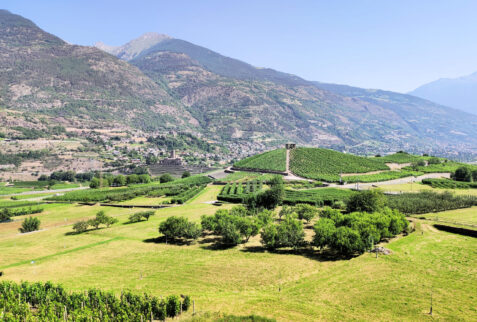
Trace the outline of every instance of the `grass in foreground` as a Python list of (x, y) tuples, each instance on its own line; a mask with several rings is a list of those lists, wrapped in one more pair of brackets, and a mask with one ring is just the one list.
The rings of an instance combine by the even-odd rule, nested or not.
[[(102, 207), (93, 206), (57, 205), (43, 215), (43, 220), (52, 224), (49, 229), (32, 234), (18, 235), (12, 227), (9, 233), (0, 238), (0, 270), (4, 271), (3, 279), (60, 282), (69, 290), (83, 290), (93, 286), (120, 293), (124, 288), (139, 293), (147, 292), (158, 296), (170, 294), (190, 294), (196, 303), (196, 312), (220, 312), (241, 316), (254, 314), (279, 320), (312, 321), (321, 320), (418, 320), (431, 319), (428, 315), (431, 289), (433, 293), (433, 318), (448, 320), (476, 320), (477, 258), (475, 254), (477, 239), (438, 231), (427, 225), (422, 226), (423, 230), (393, 241), (385, 246), (393, 251), (392, 255), (376, 258), (369, 253), (349, 260), (328, 260), (308, 254), (297, 255), (286, 251), (275, 253), (265, 252), (256, 247), (247, 249), (242, 246), (228, 249), (214, 249), (209, 242), (183, 246), (145, 242), (158, 236), (157, 225), (171, 215), (181, 215), (197, 222), (202, 214), (211, 214), (220, 208), (199, 202), (210, 198), (210, 185), (197, 199), (183, 206), (158, 210), (150, 220), (135, 224), (123, 225), (133, 209), (102, 208), (121, 222), (108, 229), (102, 229), (79, 235), (66, 236), (72, 226), (54, 226), (64, 221), (64, 216), (91, 217)], [(250, 246), (259, 246), (259, 239), (250, 241)]]

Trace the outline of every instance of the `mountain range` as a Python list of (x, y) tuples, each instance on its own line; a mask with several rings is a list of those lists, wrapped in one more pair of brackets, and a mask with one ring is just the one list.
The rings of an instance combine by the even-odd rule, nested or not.
[[(477, 152), (477, 117), (433, 102), (405, 94), (307, 81), (297, 76), (265, 68), (259, 68), (186, 41), (155, 33), (148, 33), (122, 46), (115, 47), (100, 43), (93, 47), (71, 45), (39, 28), (31, 21), (1, 9), (0, 14), (0, 106), (24, 116), (35, 112), (36, 117), (48, 116), (65, 125), (96, 127), (118, 125), (149, 131), (183, 131), (224, 143), (259, 142), (274, 146), (290, 140), (305, 145), (328, 147), (358, 153), (386, 152), (404, 149), (413, 152), (450, 151)], [(42, 126), (31, 121), (29, 126)]]
[(470, 75), (457, 78), (443, 78), (438, 80), (421, 86), (408, 94), (410, 94), (436, 102), (440, 104), (457, 108), (472, 114), (477, 115), (477, 72)]

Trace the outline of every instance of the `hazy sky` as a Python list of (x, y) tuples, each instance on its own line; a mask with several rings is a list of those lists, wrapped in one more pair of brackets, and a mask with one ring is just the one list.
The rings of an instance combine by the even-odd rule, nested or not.
[(298, 75), (306, 79), (405, 92), (430, 81), (445, 77), (457, 77), (477, 71), (477, 1), (450, 0), (446, 1), (434, 0), (360, 0), (270, 1), (184, 0), (129, 0), (2, 0), (0, 6), (32, 20), (42, 28), (71, 43), (88, 46), (99, 40), (112, 45), (122, 44), (148, 31), (163, 33), (204, 46), (227, 56), (234, 57), (260, 67), (268, 67)]

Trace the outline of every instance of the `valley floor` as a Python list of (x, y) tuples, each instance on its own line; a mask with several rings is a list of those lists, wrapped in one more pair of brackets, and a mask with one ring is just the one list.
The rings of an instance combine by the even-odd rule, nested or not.
[[(408, 236), (395, 239), (385, 246), (393, 251), (392, 255), (376, 257), (368, 253), (352, 259), (331, 259), (320, 257), (315, 251), (297, 255), (290, 251), (263, 252), (257, 237), (245, 245), (228, 249), (216, 249), (210, 240), (205, 239), (191, 245), (175, 245), (153, 242), (158, 235), (158, 224), (171, 215), (180, 215), (198, 221), (203, 214), (211, 214), (220, 208), (206, 203), (216, 198), (221, 186), (210, 186), (186, 205), (158, 210), (155, 216), (147, 221), (134, 224), (124, 224), (130, 214), (142, 210), (101, 207), (106, 213), (119, 219), (119, 223), (108, 229), (101, 229), (78, 235), (68, 235), (72, 230), (71, 224), (79, 219), (93, 217), (101, 206), (47, 205), (45, 211), (39, 216), (42, 221), (41, 231), (22, 235), (17, 232), (21, 221), (0, 225), (0, 270), (5, 274), (0, 279), (38, 281), (52, 281), (72, 290), (82, 290), (92, 286), (120, 293), (125, 288), (139, 293), (146, 292), (161, 296), (172, 294), (189, 294), (195, 302), (196, 313), (221, 312), (239, 315), (254, 314), (275, 318), (280, 321), (352, 320), (428, 320), (435, 319), (477, 321), (477, 239), (440, 231), (416, 219), (417, 231)], [(474, 221), (477, 214), (470, 209), (465, 219)], [(428, 316), (431, 292), (433, 299), (433, 316)], [(189, 319), (192, 313), (187, 313), (182, 319)], [(233, 205), (222, 205), (227, 208)]]

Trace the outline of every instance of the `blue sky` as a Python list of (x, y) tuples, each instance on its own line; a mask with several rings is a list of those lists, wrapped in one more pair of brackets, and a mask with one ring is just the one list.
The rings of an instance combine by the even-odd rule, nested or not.
[(377, 0), (322, 0), (318, 1), (244, 0), (239, 1), (193, 0), (186, 1), (140, 0), (133, 1), (113, 0), (2, 0), (0, 6), (34, 21), (42, 28), (71, 43), (87, 45), (100, 41), (113, 45), (122, 44), (148, 31), (163, 33), (209, 48), (227, 56), (234, 57), (260, 67), (268, 67), (301, 76), (305, 79), (406, 92), (422, 84), (444, 77), (457, 77), (477, 71), (477, 1), (449, 0), (401, 0), (397, 1)]

